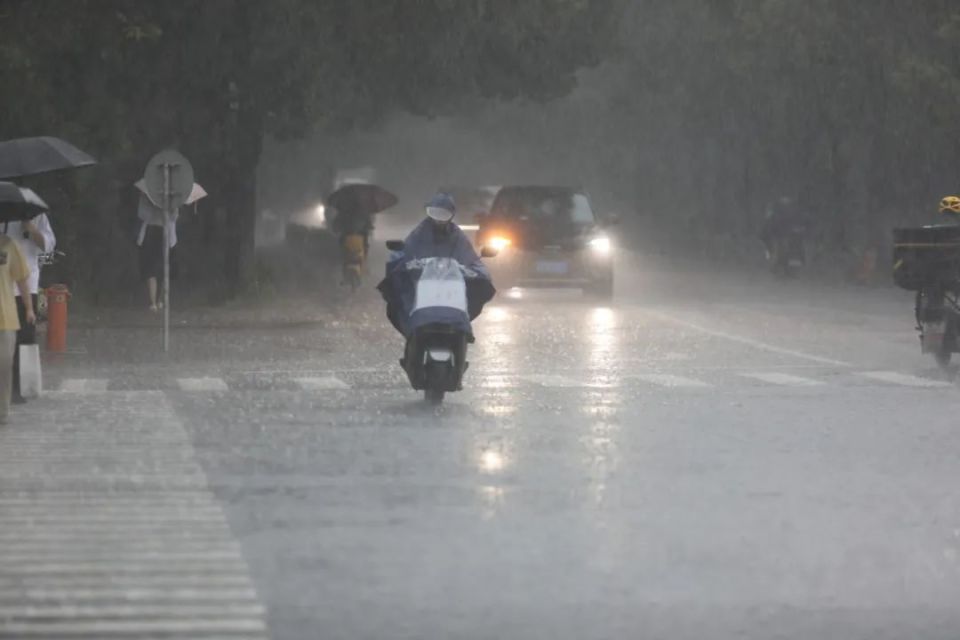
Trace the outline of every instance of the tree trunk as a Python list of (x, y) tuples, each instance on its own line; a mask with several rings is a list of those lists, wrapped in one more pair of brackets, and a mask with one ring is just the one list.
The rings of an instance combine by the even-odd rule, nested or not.
[(223, 238), (226, 243), (224, 254), (224, 278), (226, 285), (226, 295), (234, 297), (255, 285), (256, 277), (255, 258), (256, 198), (256, 184), (257, 168), (262, 145), (262, 118), (251, 110), (239, 113), (238, 124), (231, 155), (226, 160), (231, 169), (226, 181), (224, 192), (224, 200), (227, 211), (227, 224)]

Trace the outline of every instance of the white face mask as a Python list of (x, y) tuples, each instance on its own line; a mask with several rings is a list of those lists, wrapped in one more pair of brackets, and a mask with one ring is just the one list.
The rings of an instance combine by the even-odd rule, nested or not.
[(427, 207), (426, 210), (427, 216), (436, 221), (446, 223), (452, 221), (454, 213), (446, 209), (438, 207)]

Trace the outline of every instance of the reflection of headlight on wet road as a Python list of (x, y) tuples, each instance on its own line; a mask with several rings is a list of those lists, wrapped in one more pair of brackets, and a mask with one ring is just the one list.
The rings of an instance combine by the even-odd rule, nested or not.
[(494, 306), (496, 307), (488, 307), (484, 314), (484, 316), (488, 321), (497, 323), (504, 322), (510, 319), (510, 314), (508, 310), (502, 307)]
[(597, 254), (606, 255), (612, 252), (612, 244), (609, 237), (602, 236), (591, 239), (589, 243), (590, 248)]
[(608, 307), (598, 307), (593, 309), (590, 315), (591, 329), (604, 331), (609, 330), (615, 325), (615, 315), (612, 309)]
[(482, 471), (489, 473), (495, 473), (501, 471), (505, 465), (505, 460), (502, 454), (499, 452), (491, 450), (484, 450), (480, 457), (480, 467)]

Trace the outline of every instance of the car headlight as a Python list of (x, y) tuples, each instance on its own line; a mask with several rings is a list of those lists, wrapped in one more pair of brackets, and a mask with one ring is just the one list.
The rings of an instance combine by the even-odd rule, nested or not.
[(493, 236), (486, 241), (486, 245), (495, 250), (501, 252), (511, 245), (512, 241), (508, 238), (501, 236)]
[(595, 237), (588, 242), (589, 246), (595, 253), (605, 255), (611, 253), (612, 249), (612, 243), (609, 237), (602, 236), (600, 237)]
[(318, 221), (322, 223), (326, 221), (326, 212), (325, 205), (321, 204), (315, 208), (315, 214)]

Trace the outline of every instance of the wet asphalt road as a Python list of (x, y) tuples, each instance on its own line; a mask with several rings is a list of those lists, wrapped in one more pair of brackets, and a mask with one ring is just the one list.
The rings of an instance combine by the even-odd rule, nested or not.
[(908, 294), (751, 279), (633, 270), (619, 281), (617, 302), (603, 306), (567, 292), (540, 292), (501, 297), (480, 319), (465, 390), (438, 410), (426, 409), (399, 373), (400, 343), (387, 327), (373, 295), (345, 303), (333, 321), (317, 326), (180, 331), (176, 365), (130, 354), (144, 336), (137, 332), (88, 332), (78, 338), (87, 354), (51, 366), (51, 380), (106, 411), (124, 391), (159, 393), (157, 408), (182, 428), (230, 527), (227, 536), (240, 544), (272, 638), (759, 638), (957, 638), (960, 620), (960, 387), (918, 352)]

